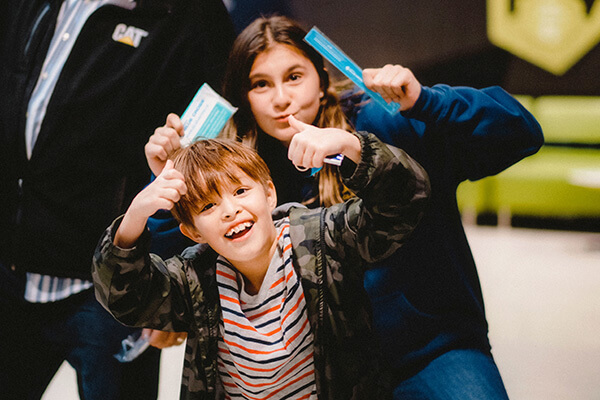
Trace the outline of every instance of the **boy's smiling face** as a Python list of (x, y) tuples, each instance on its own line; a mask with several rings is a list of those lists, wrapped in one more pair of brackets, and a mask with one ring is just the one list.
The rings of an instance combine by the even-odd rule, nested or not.
[(182, 232), (196, 242), (207, 243), (211, 248), (231, 262), (234, 267), (248, 278), (253, 279), (247, 274), (251, 275), (263, 269), (265, 273), (275, 249), (276, 230), (271, 214), (276, 205), (276, 195), (274, 185), (269, 181), (267, 187), (249, 177), (240, 170), (234, 174), (239, 179), (239, 183), (231, 182), (224, 182), (220, 188), (220, 195), (216, 195), (206, 203), (201, 205), (199, 214), (194, 215), (194, 224), (197, 232), (193, 232), (184, 225), (181, 225)]

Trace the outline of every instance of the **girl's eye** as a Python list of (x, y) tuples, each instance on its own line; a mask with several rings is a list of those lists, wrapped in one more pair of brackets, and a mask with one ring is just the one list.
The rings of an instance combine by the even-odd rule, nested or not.
[(251, 89), (259, 89), (267, 87), (268, 84), (267, 81), (263, 80), (257, 80), (259, 81), (252, 82), (251, 85)]
[(297, 73), (294, 73), (290, 75), (289, 80), (292, 81), (296, 81), (300, 79), (301, 78), (301, 74)]

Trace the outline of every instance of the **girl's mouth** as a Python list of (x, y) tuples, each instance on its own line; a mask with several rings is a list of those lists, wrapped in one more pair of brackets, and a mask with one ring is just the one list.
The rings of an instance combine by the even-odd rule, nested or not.
[(287, 123), (288, 121), (288, 117), (293, 114), (288, 114), (286, 115), (280, 116), (275, 118), (276, 121), (280, 123)]

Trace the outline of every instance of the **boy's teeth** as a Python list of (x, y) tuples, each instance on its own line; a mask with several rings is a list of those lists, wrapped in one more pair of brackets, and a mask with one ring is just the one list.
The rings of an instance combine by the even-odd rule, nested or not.
[(229, 237), (239, 232), (252, 226), (252, 223), (250, 222), (246, 222), (236, 226), (231, 229), (226, 234), (227, 237)]

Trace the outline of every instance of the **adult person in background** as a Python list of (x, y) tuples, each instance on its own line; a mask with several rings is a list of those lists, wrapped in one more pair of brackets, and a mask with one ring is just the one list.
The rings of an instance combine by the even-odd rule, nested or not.
[[(82, 399), (151, 399), (157, 396), (159, 351), (149, 351), (130, 364), (119, 363), (114, 356), (121, 348), (121, 341), (135, 331), (116, 322), (95, 300), (90, 275), (92, 253), (106, 225), (122, 212), (151, 177), (142, 150), (151, 132), (172, 109), (181, 112), (204, 81), (218, 88), (234, 33), (228, 13), (220, 0), (33, 0), (2, 1), (0, 9), (4, 24), (0, 28), (0, 255), (0, 387), (2, 399), (39, 399), (64, 359), (75, 368)], [(182, 335), (151, 332), (151, 342), (160, 348), (183, 340)]]
[[(496, 174), (538, 150), (543, 143), (542, 131), (535, 118), (511, 96), (499, 87), (480, 89), (439, 85), (422, 88), (409, 70), (400, 66), (388, 65), (379, 69), (365, 69), (363, 75), (366, 86), (382, 94), (386, 100), (399, 102), (402, 106), (400, 113), (390, 115), (381, 107), (364, 97), (349, 105), (350, 115), (356, 129), (372, 132), (385, 141), (403, 149), (425, 167), (431, 179), (432, 193), (429, 209), (407, 244), (377, 268), (368, 270), (365, 276), (365, 286), (373, 303), (374, 323), (389, 363), (393, 366), (396, 388), (393, 397), (397, 399), (459, 400), (470, 399), (506, 399), (507, 395), (499, 372), (492, 357), (481, 289), (476, 267), (463, 227), (456, 200), (457, 186), (466, 179), (473, 180)], [(409, 97), (417, 100), (409, 109), (403, 105)]]

